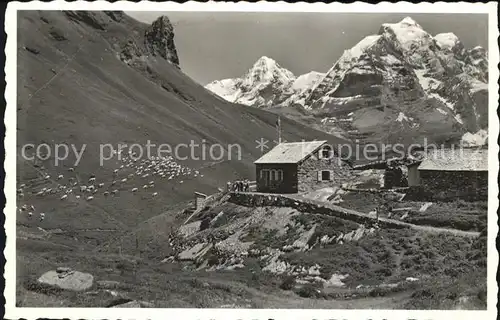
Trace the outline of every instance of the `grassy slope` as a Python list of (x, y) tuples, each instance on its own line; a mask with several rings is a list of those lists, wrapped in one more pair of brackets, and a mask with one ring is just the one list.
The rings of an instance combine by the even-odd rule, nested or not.
[[(159, 57), (150, 57), (145, 60), (146, 70), (132, 68), (117, 58), (117, 52), (130, 38), (140, 45), (145, 25), (125, 16), (121, 22), (115, 22), (102, 12), (95, 12), (94, 17), (104, 30), (81, 21), (72, 21), (62, 12), (40, 11), (25, 11), (18, 15), (18, 99), (17, 108), (18, 184), (26, 183), (25, 197), (18, 201), (18, 206), (34, 204), (36, 208), (34, 219), (29, 219), (25, 213), (17, 213), (18, 237), (18, 285), (28, 279), (32, 280), (55, 266), (64, 264), (90, 272), (97, 272), (95, 264), (84, 257), (150, 218), (165, 212), (191, 198), (193, 191), (212, 192), (229, 180), (241, 177), (253, 178), (254, 170), (252, 163), (260, 154), (255, 141), (261, 138), (275, 139), (275, 114), (222, 101), (193, 81), (178, 69)], [(150, 179), (137, 179), (122, 186), (119, 198), (96, 196), (95, 201), (89, 202), (69, 196), (68, 201), (59, 201), (60, 193), (39, 198), (30, 193), (43, 187), (54, 188), (58, 184), (50, 182), (31, 188), (30, 184), (38, 180), (39, 174), (30, 162), (22, 160), (19, 150), (24, 143), (73, 144), (79, 151), (84, 143), (86, 147), (81, 163), (71, 175), (66, 169), (74, 164), (73, 156), (55, 168), (53, 158), (41, 163), (52, 177), (63, 174), (65, 178), (57, 182), (68, 186), (68, 176), (74, 176), (85, 182), (91, 174), (96, 174), (98, 182), (111, 182), (113, 170), (121, 164), (116, 160), (110, 160), (99, 166), (99, 144), (137, 143), (144, 146), (148, 140), (156, 144), (201, 143), (204, 138), (208, 144), (240, 144), (243, 160), (233, 160), (215, 164), (210, 160), (183, 161), (183, 165), (199, 170), (205, 176), (187, 179), (182, 185), (178, 180), (156, 182), (155, 190), (160, 194), (153, 200), (150, 192), (139, 191), (136, 195), (123, 191), (147, 183)], [(283, 118), (283, 137), (288, 140), (327, 138), (333, 143), (340, 140)], [(164, 225), (157, 225), (157, 230), (167, 232), (169, 228), (168, 218)], [(45, 212), (47, 218), (42, 222), (38, 222), (38, 212)], [(108, 259), (106, 255), (95, 259)], [(119, 262), (122, 258), (109, 258)]]
[[(74, 175), (85, 182), (92, 173), (97, 174), (97, 180), (107, 182), (113, 180), (112, 171), (121, 164), (116, 159), (105, 161), (103, 168), (99, 164), (99, 145), (111, 143), (115, 147), (120, 143), (145, 145), (148, 140), (157, 145), (164, 143), (174, 146), (180, 143), (201, 143), (203, 139), (210, 145), (217, 143), (224, 145), (237, 144), (241, 146), (243, 160), (231, 160), (216, 164), (209, 159), (203, 160), (182, 161), (183, 165), (200, 170), (204, 177), (191, 178), (180, 184), (176, 181), (164, 181), (155, 183), (159, 196), (153, 201), (149, 199), (150, 193), (123, 193), (117, 198), (96, 201), (90, 205), (79, 199), (61, 203), (58, 196), (41, 199), (30, 197), (26, 191), (25, 203), (34, 203), (38, 210), (55, 215), (49, 228), (62, 227), (63, 219), (67, 228), (81, 229), (86, 221), (100, 227), (112, 224), (116, 227), (129, 227), (165, 211), (174, 204), (191, 198), (193, 191), (212, 192), (225, 185), (226, 181), (241, 177), (254, 178), (253, 162), (260, 154), (255, 141), (263, 137), (270, 140), (275, 137), (275, 115), (264, 111), (228, 103), (214, 96), (166, 61), (158, 57), (149, 57), (146, 62), (151, 74), (131, 68), (116, 57), (116, 51), (132, 37), (140, 45), (145, 25), (125, 16), (119, 24), (100, 12), (94, 14), (104, 27), (102, 31), (82, 22), (70, 21), (62, 12), (32, 11), (19, 13), (18, 44), (18, 99), (17, 144), (19, 149), (24, 143), (74, 144), (78, 150), (86, 143), (84, 155)], [(338, 143), (336, 138), (284, 119), (283, 126), (285, 140), (325, 138)], [(18, 183), (28, 182), (37, 176), (30, 163), (18, 158)], [(42, 163), (53, 177), (61, 173), (69, 176), (66, 169), (75, 162), (72, 156), (55, 168), (51, 159)], [(122, 187), (127, 189), (147, 183), (150, 179), (138, 179)], [(25, 46), (39, 50), (37, 55), (24, 49)], [(50, 34), (62, 35), (66, 40), (55, 40)], [(162, 88), (159, 83), (165, 84), (168, 90)], [(67, 183), (66, 177), (61, 183)]]

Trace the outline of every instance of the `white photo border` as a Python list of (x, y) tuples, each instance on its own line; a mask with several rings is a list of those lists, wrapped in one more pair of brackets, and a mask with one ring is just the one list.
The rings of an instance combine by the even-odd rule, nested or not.
[[(498, 228), (497, 222), (498, 196), (498, 157), (499, 147), (496, 141), (499, 134), (499, 123), (496, 111), (498, 104), (499, 53), (498, 48), (497, 2), (469, 3), (465, 2), (449, 3), (444, 2), (415, 4), (407, 2), (369, 4), (358, 1), (350, 4), (336, 3), (313, 3), (259, 2), (255, 3), (243, 2), (234, 3), (212, 2), (202, 3), (191, 1), (185, 3), (165, 2), (161, 3), (145, 1), (138, 3), (122, 1), (111, 3), (104, 1), (89, 2), (83, 1), (68, 2), (60, 1), (47, 2), (33, 1), (24, 3), (20, 2), (10, 2), (7, 7), (5, 19), (5, 30), (7, 37), (5, 52), (6, 58), (5, 70), (6, 76), (6, 106), (4, 123), (6, 127), (4, 169), (6, 173), (4, 193), (6, 198), (5, 218), (6, 245), (4, 251), (6, 261), (4, 277), (6, 281), (4, 295), (6, 300), (5, 317), (11, 319), (20, 318), (33, 319), (40, 318), (101, 319), (238, 319), (382, 319), (420, 319), (424, 320), (437, 319), (496, 319), (496, 310), (498, 288), (496, 280), (498, 261), (498, 254), (495, 244)], [(16, 298), (15, 280), (16, 276), (16, 160), (14, 155), (16, 148), (16, 132), (17, 38), (17, 14), (19, 10), (109, 10), (132, 11), (186, 11), (239, 12), (243, 11), (262, 12), (360, 12), (380, 13), (384, 12), (425, 13), (479, 13), (488, 14), (489, 36), (489, 135), (491, 142), (489, 146), (488, 225), (487, 310), (481, 311), (445, 310), (441, 311), (422, 310), (357, 310), (289, 309), (183, 309), (91, 308), (19, 308), (15, 306)]]

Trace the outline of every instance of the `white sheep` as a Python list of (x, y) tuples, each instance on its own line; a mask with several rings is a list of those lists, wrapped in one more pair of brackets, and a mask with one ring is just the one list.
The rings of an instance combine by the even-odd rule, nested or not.
[(100, 188), (104, 187), (104, 183), (99, 183), (98, 186)]
[(32, 212), (28, 212), (28, 217), (31, 218), (33, 214)]
[(20, 188), (23, 188), (27, 185), (23, 184), (22, 184), (21, 183)]
[(50, 179), (50, 175), (47, 175), (43, 178), (46, 180)]
[(76, 195), (76, 199), (80, 199), (81, 196), (80, 195)]
[(89, 201), (93, 199), (95, 197), (92, 196), (88, 196), (87, 199)]
[(30, 208), (32, 211), (35, 211), (35, 209), (34, 205), (31, 205)]
[(116, 183), (116, 181), (112, 181), (111, 185), (115, 185)]
[(158, 192), (155, 192), (151, 195), (154, 197), (156, 197), (158, 194)]
[(72, 168), (71, 166), (68, 170), (69, 172), (73, 172), (74, 170), (73, 166)]
[(94, 177), (90, 178), (89, 178), (88, 182), (90, 183), (91, 182), (95, 182), (96, 178)]
[(119, 170), (120, 169), (115, 169), (114, 172), (114, 174), (117, 174)]
[(40, 213), (40, 221), (43, 221), (45, 217), (45, 213)]
[(85, 186), (80, 186), (80, 191), (83, 192), (87, 190), (87, 187)]
[(112, 191), (112, 194), (117, 194), (118, 192), (118, 190), (116, 189)]
[(59, 199), (63, 200), (67, 198), (67, 194), (64, 195)]
[(144, 185), (143, 188), (144, 189), (148, 189), (148, 185)]
[(61, 174), (59, 176), (58, 174), (57, 180), (59, 180), (63, 179), (64, 176)]
[(127, 182), (127, 178), (125, 178), (120, 181), (123, 183)]
[(109, 194), (109, 192), (107, 190), (105, 193), (104, 191), (104, 196), (108, 196)]
[(134, 188), (133, 187), (132, 192), (134, 192), (138, 191), (138, 188)]
[(150, 181), (149, 183), (150, 185), (154, 184), (154, 181)]

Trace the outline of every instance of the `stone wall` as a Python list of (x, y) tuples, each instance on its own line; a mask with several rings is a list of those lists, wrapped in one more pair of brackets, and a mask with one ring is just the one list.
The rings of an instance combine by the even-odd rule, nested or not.
[(419, 170), (420, 182), (423, 189), (435, 199), (458, 198), (464, 198), (474, 200), (478, 200), (487, 199), (488, 193), (488, 171), (482, 171), (478, 172), (470, 171), (443, 171)]
[[(308, 199), (298, 199), (283, 195), (256, 193), (231, 193), (228, 201), (238, 205), (250, 207), (263, 207), (267, 206), (276, 207), (290, 207), (302, 212), (314, 214), (320, 214), (337, 217), (343, 219), (353, 221), (362, 224), (372, 224), (376, 222), (376, 218), (372, 217), (360, 212), (344, 208), (331, 204), (319, 201)], [(377, 223), (382, 227), (401, 228), (411, 227), (411, 225), (406, 223), (388, 219), (380, 218)]]
[[(297, 173), (298, 185), (298, 192), (307, 192), (327, 187), (338, 186), (352, 178), (351, 168), (337, 157), (333, 157), (330, 159), (319, 159), (318, 155), (316, 154), (299, 164)], [(318, 171), (323, 170), (331, 170), (331, 181), (318, 181)]]

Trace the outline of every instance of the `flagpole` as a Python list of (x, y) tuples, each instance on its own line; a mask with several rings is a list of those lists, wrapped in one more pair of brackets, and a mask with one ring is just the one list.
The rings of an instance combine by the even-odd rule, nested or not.
[(280, 116), (278, 116), (278, 144), (281, 144), (281, 125)]

